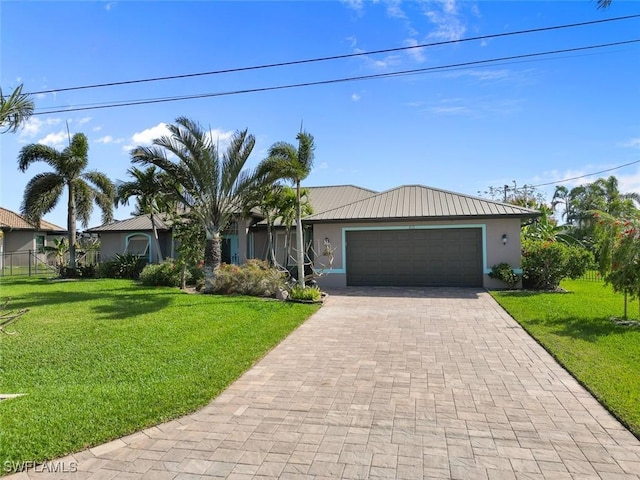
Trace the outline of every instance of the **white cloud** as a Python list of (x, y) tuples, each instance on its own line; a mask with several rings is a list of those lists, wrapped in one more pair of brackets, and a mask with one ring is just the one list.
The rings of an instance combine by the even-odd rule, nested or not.
[(62, 118), (48, 118), (44, 121), (37, 117), (31, 116), (23, 125), (19, 135), (21, 139), (25, 137), (34, 137), (40, 133), (45, 127), (50, 126), (58, 125), (62, 122)]
[[(412, 48), (407, 50), (407, 54), (411, 57), (418, 63), (422, 63), (425, 61), (424, 48)], [(414, 46), (418, 44), (417, 40), (413, 38), (405, 39), (405, 45), (410, 47)]]
[(154, 139), (159, 138), (163, 136), (169, 136), (170, 134), (166, 123), (162, 122), (155, 126), (142, 131), (134, 133), (131, 138), (133, 143), (136, 145), (145, 146), (151, 145)]
[(351, 97), (352, 101), (356, 102), (360, 100), (361, 98), (361, 96), (359, 94), (353, 93)]
[(81, 125), (85, 124), (92, 120), (92, 117), (84, 117), (79, 120), (78, 119), (78, 124)]
[(349, 7), (354, 10), (358, 12), (362, 12), (363, 8), (364, 0), (340, 0), (344, 3)]
[(640, 137), (636, 138), (634, 138), (628, 141), (623, 144), (624, 147), (633, 148), (640, 148)]
[(220, 149), (223, 150), (234, 133), (233, 131), (227, 131), (219, 129), (211, 129), (208, 133), (214, 143), (219, 145)]
[(62, 131), (55, 133), (51, 133), (47, 135), (43, 138), (37, 141), (37, 143), (47, 145), (56, 148), (62, 147), (67, 145), (69, 137), (66, 131)]
[(97, 132), (102, 130), (102, 126), (96, 126), (92, 128), (92, 131)]
[(443, 0), (436, 2), (430, 2), (427, 4), (424, 12), (426, 16), (435, 27), (435, 30), (430, 33), (427, 37), (445, 40), (458, 40), (463, 37), (466, 31), (466, 27), (463, 22), (458, 11), (456, 0)]
[(114, 138), (110, 135), (106, 135), (94, 141), (97, 143), (109, 144), (112, 143), (119, 144), (123, 142), (123, 139), (116, 139)]
[(401, 0), (386, 0), (386, 6), (387, 14), (393, 18), (406, 19), (407, 17), (405, 13), (401, 7)]
[(444, 114), (451, 115), (468, 114), (472, 112), (469, 108), (462, 106), (437, 106), (429, 108), (429, 111), (435, 114)]

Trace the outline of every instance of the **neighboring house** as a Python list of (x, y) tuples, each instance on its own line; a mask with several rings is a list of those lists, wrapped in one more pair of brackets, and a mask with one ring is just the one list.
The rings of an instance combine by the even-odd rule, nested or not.
[[(141, 215), (129, 219), (113, 222), (84, 231), (93, 235), (98, 234), (100, 238), (100, 257), (104, 260), (112, 258), (117, 254), (130, 253), (145, 257), (151, 262), (154, 254), (154, 246), (151, 220), (149, 215)], [(165, 214), (155, 214), (154, 220), (158, 234), (158, 243), (160, 247), (162, 258), (174, 257), (174, 247), (171, 229), (172, 222)]]
[(45, 261), (46, 257), (44, 251), (44, 246), (53, 246), (53, 240), (65, 236), (67, 232), (64, 228), (60, 227), (45, 220), (41, 220), (39, 228), (29, 223), (24, 217), (19, 214), (4, 208), (0, 207), (0, 229), (2, 233), (0, 237), (0, 261), (3, 265), (9, 261), (5, 258), (10, 255), (14, 258), (14, 264), (29, 264), (29, 252), (38, 256), (39, 260)]
[[(321, 287), (368, 286), (462, 286), (492, 288), (505, 286), (487, 275), (493, 265), (505, 262), (521, 273), (520, 232), (522, 221), (540, 216), (535, 210), (420, 185), (402, 186), (380, 193), (350, 185), (343, 186), (307, 187), (314, 213), (303, 219), (306, 245), (311, 245), (316, 269), (321, 270), (330, 263), (324, 254), (328, 245), (333, 252), (332, 264), (317, 281)], [(151, 225), (147, 215), (90, 229), (89, 233), (100, 233), (103, 258), (127, 251), (150, 256)], [(248, 258), (267, 258), (267, 235), (265, 221), (256, 217), (235, 224), (225, 234), (223, 245), (223, 263), (243, 263)], [(277, 225), (273, 232), (277, 261), (287, 257), (284, 251), (284, 228)], [(161, 246), (165, 256), (173, 256), (170, 226), (163, 222)], [(295, 228), (291, 229), (290, 245), (295, 245)], [(285, 267), (294, 265), (291, 259)]]

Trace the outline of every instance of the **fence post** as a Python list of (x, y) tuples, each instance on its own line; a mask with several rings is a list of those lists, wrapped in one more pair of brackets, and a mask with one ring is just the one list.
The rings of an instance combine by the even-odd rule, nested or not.
[(32, 274), (32, 250), (29, 250), (28, 265), (28, 275), (31, 276)]

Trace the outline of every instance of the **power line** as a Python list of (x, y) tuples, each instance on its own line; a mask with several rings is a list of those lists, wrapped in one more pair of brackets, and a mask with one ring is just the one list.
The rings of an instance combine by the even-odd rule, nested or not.
[(549, 51), (503, 57), (491, 59), (479, 60), (441, 66), (437, 66), (376, 74), (308, 82), (299, 83), (222, 92), (217, 92), (178, 96), (147, 99), (115, 101), (103, 104), (93, 104), (69, 108), (53, 107), (48, 110), (36, 112), (32, 115), (42, 115), (71, 112), (150, 104), (235, 95), (279, 90), (314, 86), (348, 82), (401, 76), (460, 68), (465, 67), (467, 68), (485, 64), (517, 60), (557, 54), (574, 52), (639, 43), (640, 39), (633, 39), (624, 41)]
[(207, 76), (228, 73), (234, 73), (255, 70), (288, 66), (327, 61), (386, 53), (390, 53), (414, 49), (431, 47), (511, 36), (564, 29), (639, 18), (640, 14), (598, 20), (530, 29), (471, 37), (455, 40), (451, 40), (376, 50), (371, 51), (321, 57), (260, 65), (186, 74), (132, 80), (77, 86), (31, 92), (27, 95), (35, 95), (60, 92), (116, 86), (151, 82)]
[(600, 174), (608, 172), (615, 170), (632, 165), (640, 163), (640, 159), (632, 162), (628, 163), (615, 167), (607, 169), (592, 173), (586, 174), (579, 176), (568, 178), (561, 180), (534, 185), (528, 186), (526, 187), (532, 188), (536, 188), (570, 181), (585, 178), (591, 176)]

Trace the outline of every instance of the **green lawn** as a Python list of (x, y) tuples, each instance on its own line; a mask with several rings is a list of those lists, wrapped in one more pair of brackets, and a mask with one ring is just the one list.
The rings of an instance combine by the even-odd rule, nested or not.
[(107, 441), (195, 410), (206, 404), (317, 310), (317, 306), (273, 301), (247, 297), (192, 295), (171, 288), (147, 288), (126, 280), (95, 280), (55, 282), (40, 278), (5, 278), (0, 279), (0, 297), (11, 297), (10, 308), (29, 308), (29, 312), (8, 329), (20, 332), (15, 336), (0, 335), (0, 393), (27, 393), (22, 397), (0, 402), (0, 466), (7, 462), (40, 461), (56, 457)]
[[(606, 287), (600, 282), (576, 281), (564, 281), (561, 286), (570, 293), (539, 293), (523, 291), (496, 291), (491, 294), (515, 319), (610, 410), (628, 426), (636, 435), (640, 435), (640, 327), (618, 326), (611, 321), (610, 317), (623, 317), (623, 296), (613, 293), (610, 287)], [(629, 306), (629, 316), (638, 319), (638, 302), (632, 302)]]

